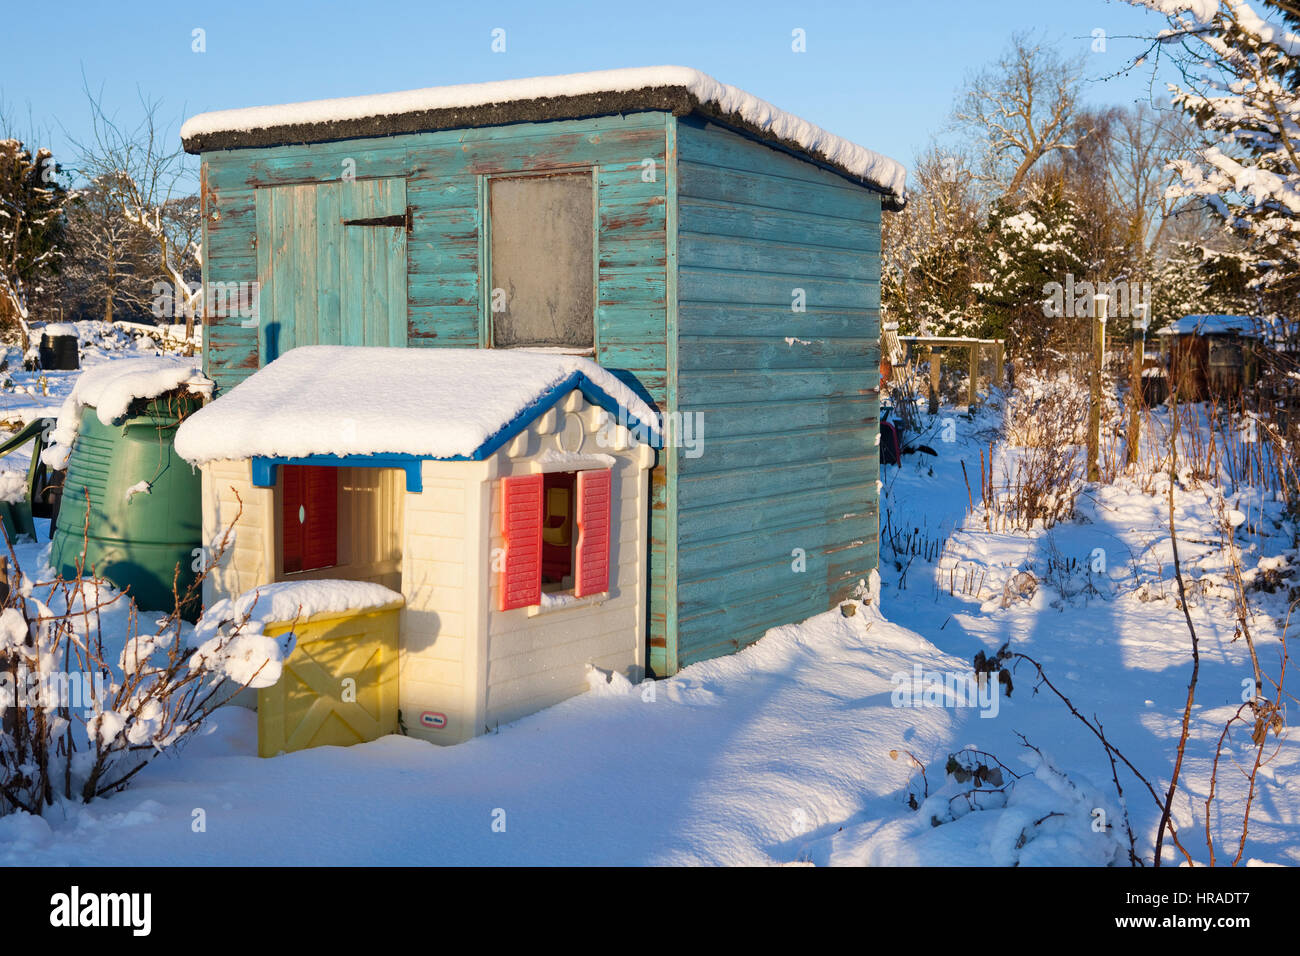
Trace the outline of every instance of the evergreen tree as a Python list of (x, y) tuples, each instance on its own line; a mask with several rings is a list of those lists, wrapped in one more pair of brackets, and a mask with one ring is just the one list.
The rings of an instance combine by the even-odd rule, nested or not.
[(916, 184), (909, 191), (908, 207), (885, 218), (883, 241), (882, 308), (884, 319), (898, 322), (905, 332), (933, 335), (972, 335), (978, 331), (980, 320), (975, 290), (981, 278), (983, 247), (979, 206), (971, 189), (971, 175), (959, 157), (941, 155), (933, 151), (915, 168)]
[[(1068, 194), (1064, 180), (1056, 175), (1032, 180), (1021, 197), (1005, 197), (995, 202), (989, 216), (987, 228), (987, 282), (979, 288), (983, 311), (982, 335), (1008, 339), (1011, 350), (1033, 361), (1056, 332), (1069, 332), (1076, 323), (1074, 314), (1053, 315), (1048, 291), (1053, 283), (1066, 286), (1083, 279), (1087, 266), (1081, 254), (1082, 241), (1076, 204)], [(1066, 311), (1074, 313), (1072, 304)]]
[(1276, 294), (1276, 300), (1294, 309), (1294, 295), (1300, 291), (1300, 7), (1290, 0), (1132, 0), (1167, 15), (1170, 29), (1152, 45), (1160, 55), (1169, 50), (1181, 69), (1182, 83), (1171, 86), (1174, 101), (1208, 136), (1195, 158), (1174, 162), (1181, 181), (1170, 190), (1174, 195), (1201, 197), (1213, 208), (1229, 231), (1246, 238), (1257, 260), (1267, 266), (1252, 280), (1257, 287)]
[(67, 239), (65, 208), (71, 195), (55, 178), (58, 171), (49, 150), (41, 148), (34, 155), (16, 139), (0, 139), (0, 320), (7, 324), (16, 323), (26, 326), (32, 295), (39, 291), (41, 283), (58, 274)]

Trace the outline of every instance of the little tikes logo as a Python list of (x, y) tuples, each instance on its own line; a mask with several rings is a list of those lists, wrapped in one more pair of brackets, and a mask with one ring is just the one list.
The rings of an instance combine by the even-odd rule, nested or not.
[(54, 927), (130, 927), (136, 937), (148, 936), (151, 931), (151, 893), (82, 893), (75, 884), (68, 893), (57, 893), (51, 897), (50, 925)]

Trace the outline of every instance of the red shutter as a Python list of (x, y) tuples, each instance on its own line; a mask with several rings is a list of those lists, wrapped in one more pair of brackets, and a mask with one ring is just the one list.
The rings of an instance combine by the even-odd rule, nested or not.
[(544, 474), (502, 478), (502, 527), (505, 549), (500, 578), (501, 610), (538, 605), (541, 599), (543, 496)]
[(575, 596), (579, 597), (609, 591), (611, 536), (611, 471), (606, 469), (580, 471), (577, 475), (577, 503), (576, 518), (578, 530), (575, 559)]
[(335, 566), (337, 562), (338, 515), (337, 510), (337, 469), (329, 466), (287, 466), (281, 466), (282, 510), (282, 544), (283, 570), (287, 573)]

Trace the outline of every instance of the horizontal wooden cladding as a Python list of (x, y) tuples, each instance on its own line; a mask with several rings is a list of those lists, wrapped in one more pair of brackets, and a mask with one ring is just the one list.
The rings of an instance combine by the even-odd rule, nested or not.
[(812, 369), (752, 370), (741, 372), (733, 370), (696, 370), (679, 383), (678, 407), (682, 409), (704, 408), (719, 404), (746, 403), (762, 403), (773, 400), (834, 400), (844, 397), (869, 397), (878, 395), (879, 366), (867, 367)]
[(598, 266), (603, 276), (616, 270), (637, 269), (642, 268), (666, 271), (666, 246), (664, 233), (649, 231), (631, 238), (615, 238), (605, 235), (600, 236)]
[(452, 276), (477, 273), (479, 258), (477, 235), (472, 234), (468, 236), (458, 235), (422, 236), (412, 235), (408, 245), (408, 266), (411, 276)]
[(610, 304), (598, 306), (596, 312), (597, 339), (603, 343), (635, 344), (655, 342), (662, 343), (666, 341), (666, 304), (652, 302), (637, 304)]
[(879, 223), (879, 198), (865, 190), (831, 188), (824, 185), (760, 173), (738, 171), (718, 166), (679, 160), (679, 195), (683, 197), (716, 200), (757, 207), (807, 213), (818, 216), (833, 217), (863, 224)]
[(414, 346), (448, 346), (477, 347), (479, 343), (479, 332), (480, 318), (477, 303), (471, 301), (462, 303), (408, 303), (408, 344)]
[(680, 197), (678, 205), (679, 230), (683, 233), (719, 237), (728, 237), (801, 246), (812, 251), (823, 248), (855, 251), (880, 255), (880, 239), (878, 226), (835, 216), (821, 216), (802, 211), (776, 209), (689, 197)]
[[(812, 162), (791, 155), (781, 150), (752, 140), (733, 131), (694, 117), (678, 118), (676, 131), (680, 163), (706, 165), (736, 173), (757, 174), (769, 179), (783, 179), (844, 193), (843, 201), (865, 210), (872, 220), (879, 223), (881, 195), (848, 179), (840, 173), (823, 168)], [(696, 195), (684, 178), (680, 195)]]
[(442, 305), (470, 305), (477, 306), (479, 299), (479, 277), (476, 268), (455, 273), (426, 274), (418, 273), (408, 273), (408, 301), (417, 304)]
[(246, 258), (228, 258), (208, 260), (205, 264), (206, 270), (204, 274), (205, 281), (210, 284), (217, 283), (253, 283), (258, 281), (257, 261), (254, 255)]
[(677, 665), (682, 666), (746, 646), (774, 626), (796, 622), (831, 607), (838, 593), (875, 567), (878, 524), (879, 249), (880, 197), (843, 177), (695, 119), (679, 120), (678, 411), (698, 417), (699, 456), (677, 455)]
[[(878, 402), (874, 396), (852, 396), (833, 402), (826, 402), (774, 399), (760, 404), (744, 403), (683, 407), (682, 411), (700, 424), (705, 443), (703, 451), (707, 455), (707, 442), (719, 438), (757, 437), (780, 432), (857, 428), (874, 435), (878, 417)], [(694, 460), (688, 458), (687, 471)]]
[(681, 335), (678, 346), (679, 367), (684, 374), (699, 370), (748, 370), (771, 371), (786, 369), (831, 369), (835, 368), (868, 369), (879, 366), (879, 347), (875, 338), (824, 338), (802, 339), (792, 336), (787, 339), (768, 339), (712, 337), (699, 339)]
[(639, 180), (642, 161), (652, 159), (660, 169), (664, 161), (665, 139), (662, 115), (641, 114), (632, 116), (599, 118), (418, 134), (423, 141), (411, 147), (409, 166), (412, 176), (435, 178), (457, 172), (484, 175), (558, 167), (605, 164), (636, 172)]
[(413, 217), (419, 215), (427, 222), (429, 217), (467, 212), (478, 208), (478, 178), (471, 175), (453, 175), (449, 174), (434, 180), (408, 178), (408, 186), (413, 197)]
[(602, 165), (597, 167), (597, 184), (602, 196), (602, 205), (607, 205), (614, 215), (635, 205), (642, 205), (647, 212), (646, 224), (653, 223), (655, 217), (652, 210), (664, 208), (666, 200), (666, 185), (662, 178), (652, 181), (641, 180), (637, 169), (627, 164), (618, 164), (613, 166)]
[(204, 348), (207, 373), (222, 390), (257, 371), (259, 356), (256, 328), (244, 328), (232, 320), (212, 322), (204, 328)]
[(797, 315), (796, 302), (806, 311), (821, 309), (839, 310), (848, 309), (870, 310), (879, 307), (878, 261), (873, 267), (878, 278), (862, 279), (846, 279), (808, 275), (784, 275), (766, 272), (752, 272), (683, 266), (679, 267), (678, 292), (680, 302), (703, 302), (736, 303), (767, 306), (782, 306), (793, 315)]
[(701, 303), (691, 302), (678, 305), (678, 335), (695, 339), (706, 337), (732, 338), (741, 335), (783, 341), (787, 338), (810, 340), (820, 338), (835, 339), (878, 339), (879, 319), (875, 309), (815, 310), (792, 314), (788, 307), (755, 306), (738, 303)]
[(597, 349), (597, 362), (601, 365), (612, 370), (621, 370), (632, 374), (662, 408), (666, 398), (666, 374), (663, 368), (665, 350), (663, 343), (650, 343), (633, 345), (603, 344)]
[(256, 252), (254, 240), (256, 232), (256, 213), (255, 190), (246, 186), (224, 190), (209, 190), (207, 197), (206, 245), (203, 251), (205, 262), (220, 262), (232, 260), (251, 260), (255, 271)]
[(610, 186), (602, 184), (599, 188), (600, 206), (598, 211), (601, 236), (612, 239), (653, 235), (663, 235), (666, 228), (666, 202), (662, 191), (650, 192), (640, 191), (629, 198), (617, 199), (612, 195)]
[(854, 426), (837, 429), (796, 430), (733, 438), (709, 438), (706, 425), (703, 453), (700, 457), (682, 460), (685, 456), (678, 455), (682, 481), (691, 476), (742, 470), (759, 462), (768, 465), (794, 464), (801, 462), (821, 462), (826, 464), (844, 459), (859, 459), (866, 463), (878, 455), (874, 430)]
[(679, 545), (684, 549), (772, 531), (782, 527), (802, 528), (810, 524), (862, 518), (873, 520), (877, 517), (877, 504), (873, 477), (863, 469), (852, 483), (833, 487), (822, 483), (791, 488), (779, 481), (774, 481), (754, 494), (738, 500), (718, 501), (694, 507), (683, 505), (679, 508)]
[[(688, 594), (679, 610), (678, 666), (682, 667), (737, 650), (757, 641), (771, 628), (800, 621), (831, 608), (850, 595), (858, 580), (864, 580), (876, 563), (877, 541), (872, 536), (851, 549), (840, 550), (826, 556), (826, 579), (813, 581), (792, 572), (789, 563), (749, 574), (747, 590), (754, 592), (749, 596), (736, 599), (720, 596), (715, 600), (698, 602)], [(707, 591), (709, 585), (691, 585)]]
[(805, 276), (878, 282), (880, 270), (878, 251), (843, 250), (826, 247), (812, 247), (770, 239), (711, 236), (682, 230), (678, 237), (679, 263), (685, 268), (701, 268), (762, 273), (796, 278)]
[(679, 544), (679, 565), (678, 588), (680, 613), (687, 615), (709, 611), (711, 603), (725, 605), (744, 598), (762, 596), (764, 587), (792, 587), (804, 581), (809, 587), (824, 585), (828, 569), (843, 551), (861, 547), (876, 537), (878, 525), (875, 515), (829, 522), (822, 515), (801, 526), (776, 527), (735, 534), (724, 539)]
[[(679, 511), (688, 511), (801, 491), (811, 488), (830, 488), (860, 485), (873, 494), (879, 473), (878, 454), (837, 459), (813, 458), (755, 468), (735, 468), (727, 471), (689, 472), (681, 476), (678, 487)], [(751, 454), (751, 461), (758, 457), (756, 448)]]
[[(412, 237), (420, 234), (468, 236), (476, 235), (481, 225), (481, 217), (477, 203), (476, 192), (467, 199), (462, 195), (457, 202), (442, 207), (421, 201), (430, 194), (415, 187), (415, 181), (408, 180), (408, 197), (412, 202)], [(475, 181), (469, 180), (468, 184), (474, 187)]]
[(600, 269), (598, 285), (598, 307), (610, 305), (660, 303), (666, 301), (667, 276), (664, 266), (611, 266)]

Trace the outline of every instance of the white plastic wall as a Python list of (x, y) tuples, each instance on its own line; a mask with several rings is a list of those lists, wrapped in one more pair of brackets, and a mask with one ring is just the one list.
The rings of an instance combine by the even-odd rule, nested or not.
[[(625, 431), (614, 447), (603, 446), (598, 439), (598, 425), (605, 413), (589, 405), (576, 390), (494, 458), (496, 477), (542, 471), (569, 471), (598, 466), (601, 455), (614, 458), (610, 570), (611, 590), (606, 594), (545, 610), (526, 608), (500, 611), (499, 575), (488, 577), (488, 619), (485, 721), (491, 728), (531, 713), (588, 690), (588, 665), (623, 674), (636, 683), (644, 676), (649, 499), (648, 470), (653, 463), (653, 450), (629, 443)], [(502, 548), (499, 483), (489, 499), (491, 548)]]

